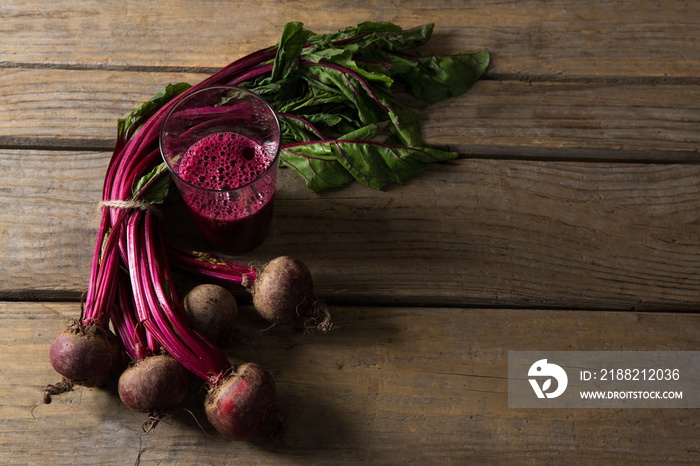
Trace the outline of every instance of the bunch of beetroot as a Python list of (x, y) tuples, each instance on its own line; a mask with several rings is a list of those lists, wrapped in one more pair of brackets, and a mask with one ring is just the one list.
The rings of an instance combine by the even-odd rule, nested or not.
[[(147, 413), (150, 419), (156, 421), (184, 399), (192, 373), (206, 384), (205, 412), (208, 420), (225, 437), (238, 440), (273, 437), (282, 430), (274, 405), (276, 389), (272, 376), (260, 365), (253, 363), (232, 365), (216, 344), (222, 332), (230, 329), (238, 313), (238, 306), (232, 294), (221, 285), (202, 284), (195, 287), (181, 299), (177, 294), (171, 263), (177, 264), (182, 270), (242, 285), (249, 290), (262, 315), (272, 323), (303, 324), (327, 331), (332, 326), (327, 308), (313, 293), (312, 277), (305, 265), (290, 257), (278, 257), (259, 269), (177, 247), (164, 237), (157, 213), (137, 195), (125, 202), (107, 201), (102, 218), (103, 237), (96, 252), (89, 288), (81, 317), (55, 338), (49, 351), (53, 368), (64, 377), (60, 382), (45, 388), (44, 401), (49, 404), (53, 396), (72, 389), (74, 385), (97, 387), (117, 378), (119, 395), (124, 404), (132, 410)], [(111, 163), (108, 176), (115, 170), (127, 177), (106, 187), (105, 200), (120, 195), (107, 187), (121, 186), (136, 179), (139, 172), (130, 173), (120, 170), (124, 163)], [(137, 136), (124, 146), (126, 150), (141, 139)], [(146, 180), (142, 189), (153, 189)]]
[(314, 34), (295, 21), (285, 26), (278, 45), (258, 51), (233, 62), (197, 85), (172, 84), (119, 122), (117, 140), (104, 180), (101, 217), (82, 316), (56, 337), (50, 349), (51, 364), (64, 379), (44, 390), (44, 402), (78, 384), (94, 388), (118, 377), (119, 396), (127, 406), (155, 418), (183, 400), (191, 373), (208, 386), (204, 409), (211, 424), (228, 439), (268, 438), (280, 430), (274, 406), (276, 388), (272, 376), (257, 363), (233, 365), (216, 344), (221, 329), (230, 326), (238, 310), (232, 295), (219, 286), (197, 287), (184, 297), (179, 296), (173, 273), (183, 272), (245, 288), (251, 293), (255, 309), (272, 324), (294, 324), (327, 332), (333, 325), (326, 305), (315, 296), (309, 268), (291, 257), (278, 257), (260, 269), (187, 249), (165, 233), (158, 214), (172, 183), (159, 151), (159, 133), (166, 115), (179, 100), (203, 87), (227, 85), (248, 88), (265, 98), (278, 115), (283, 132), (280, 154), (283, 165), (297, 172), (314, 191), (336, 188), (355, 180), (378, 189), (389, 183), (398, 183), (421, 170), (428, 163), (455, 158), (459, 154), (424, 146), (418, 117), (391, 95), (396, 83), (402, 83), (412, 96), (430, 103), (464, 93), (484, 71), (490, 58), (486, 50), (448, 55), (422, 56), (410, 50), (427, 42), (432, 33), (432, 23), (407, 30), (390, 23), (366, 23), (325, 35)]
[(188, 93), (203, 87), (218, 84), (236, 84), (244, 76), (264, 72), (266, 62), (275, 56), (274, 49), (267, 49), (238, 60), (197, 86), (171, 85), (120, 122), (117, 143), (108, 167), (103, 188), (103, 206), (88, 288), (80, 317), (54, 339), (50, 349), (51, 363), (63, 380), (44, 389), (44, 403), (50, 403), (53, 396), (69, 391), (76, 385), (97, 387), (117, 378), (120, 398), (131, 409), (147, 413), (155, 419), (183, 400), (191, 372), (206, 384), (205, 412), (210, 423), (225, 437), (242, 440), (272, 436), (281, 430), (274, 407), (276, 388), (272, 376), (260, 365), (253, 363), (233, 365), (216, 345), (217, 333), (235, 318), (237, 307), (231, 294), (221, 286), (197, 287), (182, 299), (177, 293), (172, 265), (183, 271), (241, 285), (250, 291), (263, 316), (273, 323), (301, 323), (327, 331), (332, 326), (327, 308), (314, 294), (311, 276), (305, 265), (291, 257), (280, 257), (259, 268), (191, 251), (178, 245), (162, 231), (159, 207), (165, 200), (171, 180), (160, 157), (158, 139), (161, 124), (170, 107)]

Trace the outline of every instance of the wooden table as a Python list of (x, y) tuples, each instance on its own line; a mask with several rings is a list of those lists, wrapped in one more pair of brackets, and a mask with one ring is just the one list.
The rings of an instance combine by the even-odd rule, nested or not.
[[(700, 410), (694, 409), (508, 409), (508, 351), (700, 350), (700, 3), (680, 1), (588, 2), (417, 1), (336, 3), (331, 1), (183, 2), (4, 0), (0, 12), (0, 462), (14, 464), (474, 464), (639, 464), (700, 463)], [(113, 389), (79, 389), (37, 409), (43, 386), (58, 380), (47, 358), (52, 336), (78, 315), (96, 237), (102, 181), (114, 142), (116, 121), (170, 82), (198, 82), (238, 57), (276, 43), (285, 22), (300, 20), (310, 29), (324, 33), (365, 21), (389, 20), (405, 27), (436, 22), (429, 50), (448, 52), (487, 46), (493, 56), (488, 75), (462, 97), (421, 109), (427, 142), (459, 151), (463, 157), (451, 163), (437, 164), (405, 184), (380, 192), (358, 185), (319, 195), (311, 193), (291, 171), (282, 172), (273, 234), (261, 248), (239, 259), (262, 262), (284, 253), (308, 262), (320, 293), (337, 314), (337, 328), (325, 336), (275, 328), (232, 350), (236, 357), (263, 363), (277, 378), (280, 406), (290, 421), (283, 441), (269, 445), (223, 441), (205, 422), (201, 408), (180, 410), (150, 433), (141, 436), (142, 415), (123, 408)], [(249, 316), (241, 320), (241, 331), (253, 335), (261, 323)]]

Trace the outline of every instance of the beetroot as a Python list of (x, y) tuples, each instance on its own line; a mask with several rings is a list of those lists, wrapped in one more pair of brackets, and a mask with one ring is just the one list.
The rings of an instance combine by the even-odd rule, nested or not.
[(274, 324), (293, 324), (302, 323), (306, 327), (315, 327), (324, 332), (328, 331), (332, 326), (331, 316), (326, 304), (314, 295), (313, 281), (310, 271), (303, 262), (288, 256), (280, 256), (267, 263), (252, 284), (250, 290), (253, 297), (253, 304), (257, 312), (268, 321)]
[(58, 334), (53, 341), (50, 350), (50, 360), (54, 369), (68, 381), (88, 387), (95, 387), (103, 385), (116, 375), (123, 366), (124, 359), (121, 347), (115, 335), (109, 330), (97, 325), (82, 325), (76, 323)]
[(242, 265), (229, 260), (207, 254), (186, 251), (170, 243), (169, 250), (174, 264), (186, 271), (242, 285), (248, 289), (252, 295), (255, 309), (261, 316), (274, 325), (279, 324), (302, 325), (306, 328), (314, 327), (323, 332), (329, 331), (333, 326), (332, 317), (326, 304), (314, 294), (313, 280), (310, 271), (303, 262), (288, 256), (280, 256), (270, 261), (260, 269)]
[(238, 306), (232, 294), (226, 289), (218, 285), (210, 284), (202, 284), (193, 288), (185, 297), (183, 301), (184, 310), (188, 321), (195, 330), (199, 331), (212, 341), (218, 341), (223, 332), (229, 331), (238, 312)]
[[(161, 238), (162, 231), (154, 228), (154, 216), (145, 212), (143, 228), (150, 233), (145, 242), (143, 235), (130, 235), (131, 239), (127, 241), (128, 257), (136, 259), (129, 260), (135, 303), (134, 314), (139, 315), (139, 322), (129, 317), (131, 308), (125, 298), (122, 306), (123, 312), (112, 316), (115, 326), (120, 329), (128, 352), (138, 357), (137, 346), (143, 345), (143, 339), (138, 337), (137, 328), (144, 328), (146, 337), (152, 337), (155, 344), (174, 358), (187, 370), (207, 383), (210, 388), (206, 404), (206, 412), (214, 427), (227, 437), (240, 440), (271, 436), (275, 426), (271, 414), (276, 391), (273, 377), (259, 366), (254, 364), (242, 365), (236, 370), (222, 351), (202, 333), (194, 330), (187, 322), (183, 304), (169, 284), (174, 282), (166, 256), (165, 245)], [(145, 277), (147, 280), (134, 280), (133, 277)], [(139, 340), (138, 344), (131, 344), (130, 339)], [(128, 226), (140, 227), (135, 221)]]
[(163, 413), (183, 400), (187, 391), (188, 381), (188, 373), (176, 360), (169, 356), (163, 355), (156, 355), (138, 361), (123, 372), (119, 379), (118, 386), (119, 395), (123, 403), (129, 408), (135, 411), (153, 414)]
[(209, 421), (224, 437), (234, 440), (248, 440), (257, 438), (272, 437), (278, 428), (278, 423), (272, 406), (276, 395), (276, 388), (274, 380), (270, 374), (260, 366), (254, 363), (248, 363), (240, 366), (210, 390), (205, 401), (205, 412)]

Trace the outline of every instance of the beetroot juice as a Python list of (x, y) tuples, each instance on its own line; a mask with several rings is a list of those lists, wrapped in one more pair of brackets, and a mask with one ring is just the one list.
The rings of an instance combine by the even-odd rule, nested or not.
[(243, 135), (233, 132), (225, 131), (208, 134), (190, 146), (174, 168), (177, 175), (194, 189), (180, 188), (181, 193), (192, 214), (194, 221), (205, 238), (222, 251), (234, 254), (248, 251), (258, 246), (268, 234), (272, 217), (277, 173), (267, 174), (275, 161), (264, 146)]
[(159, 137), (160, 150), (183, 200), (191, 212), (194, 222), (205, 238), (222, 252), (232, 254), (248, 252), (259, 245), (266, 237), (270, 229), (275, 194), (281, 133), (277, 115), (264, 99), (249, 90), (230, 86), (213, 86), (202, 88), (187, 95), (176, 103), (165, 118)]

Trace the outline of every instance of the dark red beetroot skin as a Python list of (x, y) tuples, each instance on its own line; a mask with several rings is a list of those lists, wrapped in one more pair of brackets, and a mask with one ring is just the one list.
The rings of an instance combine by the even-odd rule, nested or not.
[(270, 323), (277, 324), (297, 324), (301, 322), (307, 327), (315, 326), (322, 331), (329, 331), (332, 325), (330, 314), (325, 304), (315, 296), (314, 292), (312, 275), (307, 267), (303, 262), (288, 256), (280, 256), (266, 264), (259, 276), (253, 283), (251, 290), (254, 306), (257, 312)]
[(145, 358), (123, 372), (119, 379), (118, 386), (119, 395), (123, 403), (132, 410), (147, 413), (163, 413), (179, 403), (184, 399), (187, 390), (188, 380), (188, 373), (173, 357), (162, 355), (158, 355)]
[(238, 307), (234, 297), (229, 291), (219, 285), (209, 284), (202, 284), (193, 288), (183, 299), (183, 305), (187, 319), (191, 326), (205, 335), (213, 342), (217, 342), (224, 332), (230, 331), (238, 312)]
[(118, 374), (123, 366), (123, 353), (117, 338), (111, 331), (95, 325), (89, 326), (73, 325), (54, 337), (50, 350), (50, 360), (55, 370), (65, 378), (74, 383), (89, 387), (95, 387), (103, 385)]
[(300, 261), (287, 256), (281, 256), (270, 261), (263, 269), (259, 277), (255, 280), (252, 290), (255, 308), (264, 318), (272, 323), (289, 324), (297, 322), (302, 316), (303, 311), (310, 305), (313, 298), (313, 282), (311, 274), (306, 265)]
[(234, 440), (248, 440), (265, 437), (270, 437), (278, 428), (272, 407), (276, 394), (276, 388), (274, 380), (270, 374), (260, 366), (254, 363), (248, 363), (238, 367), (236, 372), (226, 378), (208, 393), (205, 403), (205, 412), (209, 421), (224, 437)]

